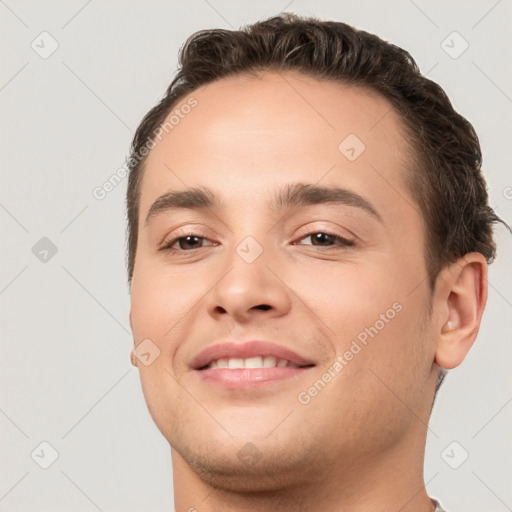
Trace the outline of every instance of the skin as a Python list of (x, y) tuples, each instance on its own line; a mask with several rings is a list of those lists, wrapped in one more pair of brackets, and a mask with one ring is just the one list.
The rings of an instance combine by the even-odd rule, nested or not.
[[(294, 72), (266, 72), (258, 76), (229, 77), (192, 92), (198, 104), (148, 155), (141, 191), (139, 237), (131, 293), (130, 321), (136, 346), (149, 337), (161, 353), (148, 367), (132, 356), (139, 369), (143, 392), (152, 418), (171, 446), (176, 511), (341, 511), (348, 512), (393, 510), (424, 512), (434, 508), (423, 486), (423, 461), (427, 427), (439, 366), (449, 369), (461, 363), (476, 337), (487, 297), (487, 262), (481, 254), (472, 252), (440, 272), (433, 295), (429, 289), (424, 258), (425, 232), (421, 214), (404, 182), (411, 155), (403, 125), (387, 101), (371, 91), (323, 81)], [(206, 384), (188, 364), (203, 348), (228, 339), (265, 339), (287, 346), (312, 359), (317, 365), (301, 376), (257, 391), (226, 390)], [(355, 206), (320, 204), (273, 211), (266, 204), (276, 188), (295, 182), (344, 187), (366, 198), (380, 214), (382, 222)], [(144, 225), (151, 204), (164, 192), (206, 185), (222, 196), (222, 209), (167, 211)], [(367, 326), (372, 326), (396, 302), (403, 307), (308, 404), (299, 403), (297, 394), (311, 387)], [(337, 148), (349, 133), (356, 134), (367, 147), (352, 163)], [(157, 250), (165, 242), (191, 233), (205, 238), (194, 246), (174, 244), (185, 251), (179, 255)], [(264, 251), (249, 265), (235, 250), (246, 236), (252, 236)], [(316, 245), (309, 235), (328, 231), (351, 240), (353, 247), (331, 238), (330, 247)], [(253, 465), (236, 456), (250, 442), (260, 457)]]

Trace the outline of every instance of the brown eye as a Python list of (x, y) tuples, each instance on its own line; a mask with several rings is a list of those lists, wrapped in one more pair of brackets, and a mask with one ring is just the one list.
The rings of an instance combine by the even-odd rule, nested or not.
[(204, 247), (205, 246), (201, 243), (208, 239), (198, 235), (190, 234), (188, 235), (174, 238), (168, 242), (164, 242), (164, 243), (160, 250), (164, 251), (168, 251), (172, 253), (189, 252), (192, 250), (197, 249)]
[(186, 250), (192, 248), (197, 248), (198, 244), (200, 246), (199, 241), (204, 239), (202, 237), (191, 235), (192, 236), (181, 237), (177, 239), (175, 243), (177, 242), (181, 250)]
[(340, 236), (336, 234), (325, 232), (314, 232), (316, 233), (311, 233), (302, 238), (301, 240), (311, 239), (311, 244), (302, 244), (305, 245), (312, 245), (318, 247), (327, 247), (327, 248), (338, 245), (345, 246), (352, 246), (355, 244), (353, 242)]

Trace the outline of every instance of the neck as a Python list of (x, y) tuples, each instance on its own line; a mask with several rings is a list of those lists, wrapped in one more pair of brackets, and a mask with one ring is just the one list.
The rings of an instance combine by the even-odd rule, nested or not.
[(399, 510), (403, 512), (432, 512), (434, 507), (426, 492), (423, 479), (423, 463), (426, 432), (420, 430), (409, 434), (417, 440), (405, 439), (377, 455), (367, 454), (349, 462), (346, 457), (333, 464), (319, 464), (311, 473), (305, 466), (291, 478), (277, 474), (272, 479), (266, 474), (259, 479), (257, 474), (247, 475), (247, 482), (242, 486), (234, 487), (230, 478), (223, 479), (196, 474), (175, 449), (171, 448), (176, 512), (214, 512), (221, 510), (228, 512), (257, 512), (268, 510), (279, 512), (290, 512), (314, 510), (320, 512), (380, 512), (384, 510)]

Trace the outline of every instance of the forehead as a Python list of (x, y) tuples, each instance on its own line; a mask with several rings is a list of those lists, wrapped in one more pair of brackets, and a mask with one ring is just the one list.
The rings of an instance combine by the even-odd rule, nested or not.
[[(141, 218), (159, 195), (169, 190), (183, 190), (189, 187), (204, 185), (215, 190), (222, 190), (233, 199), (241, 202), (267, 196), (269, 187), (276, 188), (290, 182), (306, 182), (340, 186), (365, 192), (389, 203), (387, 208), (395, 208), (397, 196), (407, 194), (402, 185), (403, 174), (407, 168), (409, 147), (404, 137), (404, 126), (390, 103), (379, 94), (359, 86), (349, 86), (336, 82), (321, 80), (295, 72), (286, 71), (229, 77), (200, 88), (181, 100), (173, 109), (173, 121), (147, 157), (141, 191)], [(193, 108), (182, 108), (192, 99), (196, 102)]]

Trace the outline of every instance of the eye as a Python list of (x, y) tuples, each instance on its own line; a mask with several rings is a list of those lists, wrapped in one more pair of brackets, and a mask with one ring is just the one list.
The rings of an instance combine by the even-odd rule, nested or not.
[[(353, 246), (354, 242), (334, 233), (326, 232), (319, 232), (311, 233), (300, 239), (301, 240), (311, 239), (311, 244), (299, 244), (302, 245), (311, 245), (317, 247), (325, 247), (329, 248), (337, 245), (340, 246)], [(337, 240), (340, 243), (336, 243)]]
[[(164, 242), (163, 246), (159, 250), (163, 251), (167, 251), (172, 253), (176, 253), (191, 252), (191, 250), (198, 249), (204, 247), (200, 242), (207, 240), (207, 238), (192, 233), (187, 235), (174, 238), (168, 242)], [(173, 246), (178, 245), (178, 248)], [(215, 245), (214, 243), (209, 245)]]
[[(169, 241), (163, 243), (159, 250), (176, 254), (188, 252), (205, 247), (202, 242), (209, 240), (205, 237), (191, 233), (186, 235), (174, 238)], [(299, 242), (303, 240), (310, 239), (311, 243), (302, 244), (294, 243), (294, 245), (311, 245), (317, 247), (329, 248), (338, 246), (353, 246), (354, 242), (334, 233), (322, 231), (311, 233), (299, 239)], [(213, 243), (207, 244), (213, 246), (219, 244)]]

